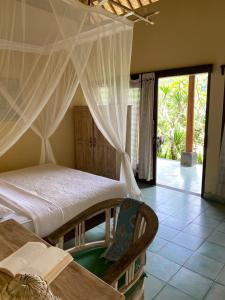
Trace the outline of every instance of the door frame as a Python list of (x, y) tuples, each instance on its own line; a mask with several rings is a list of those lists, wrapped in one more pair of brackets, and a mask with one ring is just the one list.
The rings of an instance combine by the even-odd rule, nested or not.
[(211, 75), (213, 68), (213, 64), (206, 64), (208, 65), (203, 65), (187, 67), (156, 71), (155, 74), (154, 107), (153, 116), (154, 127), (153, 142), (153, 179), (150, 184), (156, 185), (157, 167), (157, 147), (156, 142), (158, 122), (158, 82), (160, 78), (167, 77), (187, 75), (204, 73), (208, 73), (207, 99), (206, 100), (206, 111), (205, 130), (203, 150), (203, 167), (202, 180), (201, 197), (204, 198), (205, 185), (206, 165), (207, 150), (208, 140), (208, 125), (209, 113), (210, 97)]
[[(221, 144), (222, 146), (222, 141), (224, 129), (225, 123), (225, 79), (224, 81), (224, 91), (223, 106), (223, 113), (222, 117), (221, 130)], [(225, 74), (225, 65), (221, 65), (221, 75), (224, 76)]]

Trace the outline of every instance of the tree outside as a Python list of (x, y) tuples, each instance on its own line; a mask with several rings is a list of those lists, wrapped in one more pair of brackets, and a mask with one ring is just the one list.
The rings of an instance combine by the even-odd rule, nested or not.
[[(176, 76), (159, 79), (158, 123), (158, 137), (161, 137), (162, 144), (158, 148), (157, 156), (161, 158), (176, 160), (180, 160), (182, 152), (185, 152), (186, 130), (188, 95), (188, 76)], [(194, 142), (193, 149), (197, 154), (197, 160), (199, 164), (203, 164), (203, 156), (204, 134), (206, 110), (207, 86), (208, 74), (206, 73), (196, 75), (195, 88), (195, 106), (194, 129)]]

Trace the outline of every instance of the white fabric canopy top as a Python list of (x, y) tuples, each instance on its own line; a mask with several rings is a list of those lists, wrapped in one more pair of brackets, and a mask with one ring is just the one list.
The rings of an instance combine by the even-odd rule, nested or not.
[(128, 99), (130, 65), (133, 31), (132, 23), (124, 18), (120, 18), (107, 13), (103, 9), (88, 7), (75, 0), (0, 0), (0, 153), (1, 157), (30, 127), (41, 139), (42, 143), (40, 163), (55, 162), (54, 155), (49, 140), (63, 118), (80, 83), (90, 110), (98, 128), (109, 142), (121, 155), (122, 160), (121, 175), (121, 181), (126, 181), (129, 195), (138, 198), (140, 193), (134, 178), (129, 158), (125, 151), (126, 127), (126, 119)]

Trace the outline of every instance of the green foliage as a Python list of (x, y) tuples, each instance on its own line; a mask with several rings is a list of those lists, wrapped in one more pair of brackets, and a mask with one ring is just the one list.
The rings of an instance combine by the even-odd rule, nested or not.
[[(180, 160), (182, 151), (185, 151), (186, 125), (187, 112), (188, 94), (188, 76), (175, 77), (163, 78), (159, 80), (159, 89), (158, 132), (158, 136), (163, 136), (164, 142), (158, 150), (158, 157), (176, 160)], [(197, 153), (198, 163), (202, 163), (203, 161), (204, 128), (207, 90), (207, 74), (196, 75), (195, 92), (195, 107), (194, 130), (194, 149)]]
[(202, 164), (203, 162), (203, 155), (200, 151), (198, 154), (197, 152), (197, 160), (199, 164)]

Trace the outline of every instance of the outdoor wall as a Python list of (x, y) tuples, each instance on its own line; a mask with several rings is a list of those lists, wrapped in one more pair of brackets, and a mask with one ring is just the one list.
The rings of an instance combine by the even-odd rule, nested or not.
[(153, 71), (212, 63), (214, 65), (211, 83), (208, 142), (206, 173), (206, 187), (205, 191), (208, 193), (214, 193), (216, 188), (216, 183), (218, 168), (218, 162), (220, 142), (222, 112), (223, 98), (223, 78), (220, 74), (220, 65), (225, 63), (225, 39), (223, 36), (223, 30), (225, 27), (225, 0), (212, 1), (208, 0), (191, 0), (187, 1), (173, 0), (161, 0), (152, 6), (152, 10), (160, 9), (160, 14), (155, 19), (155, 26), (148, 26), (141, 22), (135, 25), (134, 34), (131, 71), (133, 73)]

